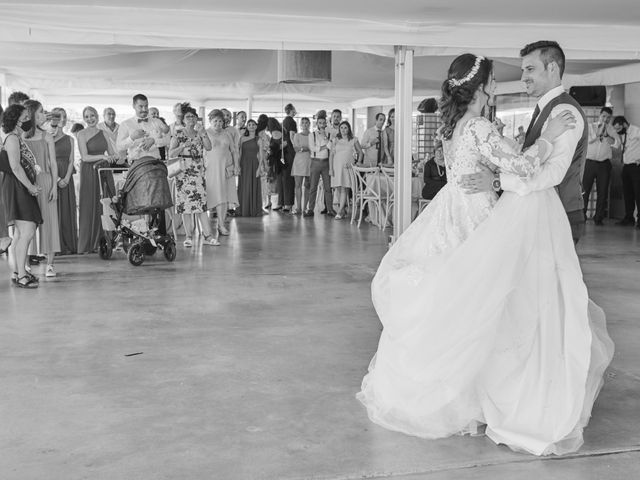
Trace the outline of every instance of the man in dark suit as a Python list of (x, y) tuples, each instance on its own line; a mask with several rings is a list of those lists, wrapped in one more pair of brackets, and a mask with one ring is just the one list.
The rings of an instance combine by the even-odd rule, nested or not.
[(473, 174), (463, 176), (463, 185), (467, 193), (475, 193), (492, 189), (510, 191), (523, 195), (533, 192), (555, 187), (569, 219), (573, 239), (576, 244), (584, 231), (585, 218), (583, 211), (582, 187), (580, 178), (582, 167), (586, 157), (588, 134), (586, 118), (579, 104), (565, 92), (561, 82), (565, 64), (565, 55), (558, 43), (553, 41), (540, 41), (525, 46), (520, 53), (522, 60), (522, 78), (528, 94), (539, 98), (532, 119), (526, 134), (523, 149), (528, 148), (538, 139), (545, 128), (547, 120), (567, 110), (571, 112), (576, 120), (575, 128), (567, 131), (555, 140), (552, 154), (535, 175), (526, 179), (505, 173), (494, 174), (488, 170)]

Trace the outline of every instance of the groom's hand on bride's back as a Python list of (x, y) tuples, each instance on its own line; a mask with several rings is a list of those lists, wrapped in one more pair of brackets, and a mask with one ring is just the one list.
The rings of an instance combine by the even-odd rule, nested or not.
[(459, 187), (467, 194), (472, 194), (494, 190), (493, 183), (495, 176), (494, 172), (489, 168), (483, 165), (480, 165), (481, 170), (478, 172), (470, 174), (464, 174), (460, 176)]

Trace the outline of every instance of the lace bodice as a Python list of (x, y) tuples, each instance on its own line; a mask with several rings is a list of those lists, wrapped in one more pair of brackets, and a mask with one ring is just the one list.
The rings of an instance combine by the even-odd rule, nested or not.
[(448, 180), (457, 188), (461, 175), (479, 171), (482, 164), (493, 170), (511, 173), (523, 177), (531, 176), (539, 169), (541, 164), (550, 152), (541, 153), (538, 143), (521, 153), (515, 150), (512, 145), (504, 139), (490, 121), (482, 117), (477, 117), (471, 119), (461, 127), (458, 134), (443, 143), (443, 149), (447, 170)]

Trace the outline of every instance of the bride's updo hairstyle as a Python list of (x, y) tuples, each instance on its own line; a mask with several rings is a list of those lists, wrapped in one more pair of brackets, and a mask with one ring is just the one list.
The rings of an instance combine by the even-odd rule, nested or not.
[(453, 61), (448, 70), (448, 78), (442, 84), (442, 96), (439, 103), (442, 123), (441, 132), (443, 139), (450, 139), (457, 123), (466, 112), (469, 104), (472, 102), (475, 92), (481, 84), (485, 90), (489, 82), (492, 69), (492, 61), (484, 57), (468, 53), (459, 56)]

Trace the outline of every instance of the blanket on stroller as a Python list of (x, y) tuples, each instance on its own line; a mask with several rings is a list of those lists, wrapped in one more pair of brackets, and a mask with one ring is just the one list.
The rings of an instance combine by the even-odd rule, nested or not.
[(151, 157), (142, 157), (134, 162), (128, 172), (126, 180), (121, 192), (124, 212), (129, 215), (134, 215), (150, 213), (168, 208), (173, 205), (168, 179), (167, 167), (162, 161)]

